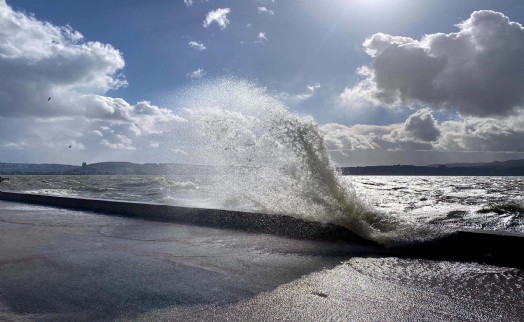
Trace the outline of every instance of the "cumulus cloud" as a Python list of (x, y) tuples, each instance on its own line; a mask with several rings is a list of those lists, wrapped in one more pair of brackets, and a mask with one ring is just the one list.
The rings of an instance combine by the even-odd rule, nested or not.
[[(2, 73), (0, 80), (0, 118), (3, 124), (0, 130), (0, 135), (6, 142), (3, 146), (34, 148), (38, 146), (50, 148), (61, 148), (70, 145), (80, 150), (102, 144), (108, 147), (131, 148), (133, 140), (143, 136), (157, 133), (174, 122), (179, 122), (180, 118), (167, 109), (163, 109), (148, 102), (140, 102), (133, 105), (122, 99), (105, 96), (107, 92), (128, 85), (121, 72), (125, 65), (122, 53), (110, 45), (94, 41), (86, 41), (82, 34), (68, 26), (56, 26), (50, 23), (41, 21), (31, 15), (15, 11), (4, 2), (0, 0), (0, 69)], [(103, 131), (100, 126), (114, 131)]]
[[(16, 116), (37, 115), (46, 116), (82, 113), (83, 107), (69, 102), (64, 103), (63, 97), (75, 92), (77, 97), (86, 94), (102, 94), (109, 90), (127, 85), (125, 81), (116, 73), (124, 67), (124, 61), (121, 53), (110, 45), (94, 42), (85, 42), (81, 34), (70, 27), (58, 27), (35, 19), (22, 13), (16, 12), (6, 5), (1, 5), (0, 10), (0, 69), (2, 73), (0, 80), (0, 116)], [(47, 97), (53, 97), (50, 102)]]
[(431, 113), (430, 109), (426, 108), (417, 111), (413, 114), (409, 116), (399, 129), (392, 133), (394, 137), (395, 136), (400, 138), (405, 137), (413, 138), (413, 139), (421, 141), (435, 141), (439, 138), (440, 134), (440, 130), (438, 124), (436, 120)]
[(383, 132), (388, 132), (387, 128), (377, 127), (379, 134), (377, 135), (370, 127), (365, 127), (364, 133), (358, 133), (363, 131), (358, 126), (348, 127), (340, 124), (332, 123), (321, 125), (320, 130), (324, 137), (327, 148), (332, 151), (340, 151), (342, 152), (359, 150), (380, 149), (381, 147), (376, 141), (376, 137), (380, 137)]
[(203, 23), (204, 28), (208, 28), (211, 24), (216, 23), (219, 27), (222, 30), (226, 29), (230, 22), (227, 16), (231, 11), (231, 9), (229, 8), (220, 8), (209, 12), (208, 13)]
[(190, 41), (188, 44), (190, 47), (198, 51), (202, 51), (206, 49), (206, 46), (202, 43), (201, 43), (194, 41)]
[(257, 7), (257, 11), (259, 14), (263, 14), (274, 15), (274, 12), (271, 10), (263, 6), (259, 6), (261, 7)]
[(439, 150), (452, 151), (476, 151), (515, 152), (524, 152), (524, 112), (514, 117), (502, 118), (467, 118), (463, 120), (455, 121), (446, 121), (441, 124), (441, 130), (442, 134), (440, 139), (434, 147)]
[(341, 95), (342, 102), (347, 106), (361, 105), (365, 102), (379, 105), (398, 106), (424, 102), (433, 108), (457, 111), (462, 115), (482, 117), (510, 115), (519, 112), (524, 105), (524, 28), (519, 23), (513, 22), (502, 13), (486, 10), (473, 12), (469, 18), (457, 25), (459, 32), (429, 34), (418, 40), (411, 38), (378, 33), (365, 40), (363, 44), (365, 51), (372, 59), (371, 63), (357, 70), (363, 81), (346, 89)]
[(402, 123), (381, 126), (373, 125), (355, 125), (350, 127), (334, 123), (322, 125), (320, 129), (324, 136), (329, 150), (344, 153), (348, 151), (367, 150), (400, 151), (407, 151), (482, 152), (524, 152), (524, 113), (520, 113), (514, 116), (491, 118), (468, 117), (445, 121), (440, 123), (434, 118), (429, 108), (423, 108), (413, 113)]
[[(327, 124), (319, 127), (324, 136), (328, 149), (341, 151), (370, 150), (380, 149), (383, 150), (415, 150), (422, 149), (427, 150), (433, 148), (425, 139), (421, 139), (421, 134), (416, 131), (420, 129), (421, 120), (428, 119), (426, 113), (427, 109), (421, 112), (419, 111), (412, 115), (403, 123), (383, 126), (367, 125), (357, 125), (349, 127), (338, 124)], [(433, 127), (437, 127), (437, 124), (432, 124)]]
[(200, 68), (196, 70), (188, 73), (186, 74), (186, 78), (193, 79), (198, 79), (202, 78), (205, 74), (205, 71), (201, 68)]

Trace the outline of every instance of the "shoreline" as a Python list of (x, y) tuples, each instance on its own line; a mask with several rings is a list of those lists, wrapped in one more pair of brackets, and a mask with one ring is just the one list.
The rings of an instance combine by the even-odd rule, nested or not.
[(290, 216), (227, 210), (175, 206), (153, 203), (86, 198), (41, 195), (0, 191), (0, 200), (10, 201), (72, 209), (139, 219), (241, 231), (251, 233), (260, 233), (299, 239), (336, 242), (340, 241), (368, 247), (378, 255), (389, 255), (410, 258), (418, 258), (463, 261), (471, 261), (509, 267), (523, 268), (524, 266), (517, 254), (524, 252), (524, 234), (511, 232), (479, 230), (461, 230), (439, 238), (425, 242), (398, 247), (386, 247), (360, 237), (343, 227), (331, 224), (324, 224), (317, 222), (307, 221)]

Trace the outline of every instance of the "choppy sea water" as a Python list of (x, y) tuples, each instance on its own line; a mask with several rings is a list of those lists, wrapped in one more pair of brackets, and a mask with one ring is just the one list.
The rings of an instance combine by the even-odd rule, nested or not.
[(524, 177), (449, 176), (353, 176), (344, 178), (352, 182), (359, 196), (368, 202), (373, 207), (386, 213), (412, 222), (460, 228), (500, 230), (524, 232), (524, 195), (521, 190), (524, 185)]
[[(454, 177), (432, 176), (343, 176), (341, 181), (356, 192), (356, 196), (371, 207), (393, 218), (419, 225), (442, 227), (454, 229), (467, 228), (524, 232), (524, 196), (521, 192), (524, 182), (524, 177)], [(217, 188), (224, 179), (221, 175), (214, 176), (194, 174), (181, 176), (11, 176), (11, 180), (1, 184), (0, 190), (24, 192), (48, 195), (75, 196), (108, 199), (160, 203), (183, 206), (228, 209), (252, 211), (268, 211), (256, 201), (241, 195), (233, 196), (227, 191)]]

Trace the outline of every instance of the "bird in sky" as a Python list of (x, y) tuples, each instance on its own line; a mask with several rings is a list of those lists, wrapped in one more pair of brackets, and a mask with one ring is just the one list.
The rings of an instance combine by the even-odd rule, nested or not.
[(49, 97), (48, 100), (49, 102), (51, 99), (51, 97)]
[(72, 144), (71, 146), (70, 144), (68, 148), (72, 148)]

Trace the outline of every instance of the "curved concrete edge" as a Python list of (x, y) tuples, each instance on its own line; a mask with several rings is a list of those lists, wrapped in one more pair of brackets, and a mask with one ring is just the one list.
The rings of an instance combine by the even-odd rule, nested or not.
[(365, 239), (340, 226), (307, 221), (289, 216), (226, 210), (174, 206), (162, 204), (112, 200), (41, 195), (0, 191), (0, 200), (51, 206), (71, 209), (92, 211), (101, 213), (141, 219), (237, 230), (249, 232), (272, 234), (291, 238), (330, 241), (344, 241), (373, 247), (373, 253), (379, 256), (395, 256), (447, 260), (484, 262), (489, 264), (513, 267), (523, 268), (524, 234), (518, 233), (480, 230), (458, 231), (444, 237), (423, 243), (391, 248), (382, 247), (376, 243)]
[(308, 239), (332, 241), (342, 240), (369, 245), (376, 245), (376, 243), (367, 240), (340, 226), (307, 221), (288, 216), (228, 210), (184, 207), (153, 203), (111, 200), (102, 199), (55, 196), (0, 191), (0, 200), (28, 203), (72, 209), (92, 211), (107, 214), (141, 219), (203, 226), (277, 235), (300, 239)]

